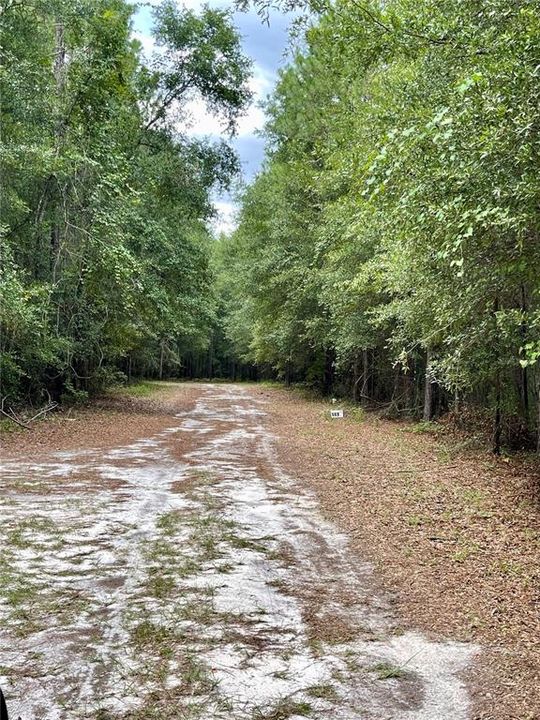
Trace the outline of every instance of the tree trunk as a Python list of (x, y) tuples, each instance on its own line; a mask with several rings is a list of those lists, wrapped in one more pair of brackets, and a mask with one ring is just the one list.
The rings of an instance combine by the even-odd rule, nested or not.
[[(63, 107), (62, 98), (64, 90), (65, 80), (65, 73), (66, 51), (64, 32), (64, 24), (61, 22), (56, 22), (55, 27), (55, 45), (53, 71), (55, 81), (57, 101), (57, 113), (55, 134), (56, 140), (56, 154), (60, 155), (62, 143), (65, 133), (65, 123), (63, 115)], [(59, 206), (60, 199), (53, 210), (53, 224), (51, 229), (50, 242), (51, 258), (50, 267), (53, 284), (56, 282), (57, 269), (60, 255), (61, 235), (58, 217), (60, 210)]]
[(405, 368), (403, 373), (404, 395), (404, 409), (409, 416), (413, 406), (413, 392), (414, 388), (413, 383), (413, 379), (411, 370), (409, 367)]
[(393, 411), (398, 408), (398, 403), (395, 398), (399, 398), (399, 395), (401, 370), (399, 364), (396, 363), (393, 384), (393, 389), (391, 398), (389, 406), (389, 410)]
[(369, 369), (369, 357), (368, 350), (364, 349), (362, 354), (363, 356), (363, 373), (362, 377), (361, 398), (361, 402), (365, 405), (368, 399), (368, 391)]
[(162, 380), (163, 378), (164, 353), (164, 342), (162, 339), (160, 346), (160, 356), (159, 375), (159, 379)]
[(537, 401), (537, 452), (540, 456), (540, 376), (538, 380)]
[(501, 413), (501, 393), (500, 372), (497, 373), (496, 388), (495, 413), (493, 439), (493, 453), (500, 456), (501, 446), (501, 436), (502, 432)]
[(430, 373), (430, 366), (431, 354), (429, 349), (426, 354), (425, 386), (424, 389), (424, 401), (423, 420), (428, 423), (432, 418), (433, 394), (432, 379)]
[(208, 362), (207, 366), (208, 370), (208, 375), (209, 379), (213, 379), (213, 343), (211, 340), (210, 342), (208, 354)]
[(353, 403), (357, 404), (358, 398), (358, 384), (360, 379), (358, 375), (358, 356), (356, 353), (353, 365), (353, 378), (352, 397)]
[[(497, 366), (495, 381), (495, 412), (493, 436), (493, 453), (499, 456), (501, 448), (501, 436), (502, 432), (501, 417), (501, 383), (500, 370)], [(493, 311), (494, 323), (496, 324), (496, 314), (499, 309), (499, 299), (497, 295), (494, 300)], [(498, 347), (494, 348), (496, 354), (494, 359), (496, 363), (498, 359)]]
[[(526, 366), (521, 369), (521, 386), (522, 398), (523, 416), (526, 427), (528, 430), (530, 423), (529, 390), (528, 368)], [(525, 287), (522, 283), (521, 288), (521, 309), (524, 316), (527, 311), (527, 301)], [(525, 345), (527, 338), (527, 324), (522, 321), (521, 326), (522, 345)]]
[(332, 348), (326, 348), (324, 360), (325, 364), (324, 366), (323, 389), (324, 394), (329, 395), (333, 387), (334, 381), (334, 352)]
[(526, 427), (529, 428), (530, 418), (529, 393), (528, 371), (528, 367), (522, 367), (522, 380), (523, 414)]

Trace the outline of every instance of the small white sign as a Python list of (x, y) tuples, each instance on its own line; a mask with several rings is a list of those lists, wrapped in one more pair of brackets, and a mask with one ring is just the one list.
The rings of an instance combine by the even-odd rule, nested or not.
[(330, 414), (331, 418), (335, 419), (344, 417), (344, 412), (341, 408), (340, 410), (330, 410)]

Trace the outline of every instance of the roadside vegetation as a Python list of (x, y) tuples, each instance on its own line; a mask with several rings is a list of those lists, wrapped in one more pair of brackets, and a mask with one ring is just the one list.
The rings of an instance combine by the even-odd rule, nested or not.
[(428, 420), (451, 409), (458, 418), (466, 407), (471, 426), (489, 424), (493, 446), (534, 447), (539, 436), (540, 278), (538, 147), (538, 51), (540, 46), (539, 3), (535, 0), (517, 4), (496, 0), (480, 3), (413, 1), (339, 0), (334, 3), (318, 3), (300, 50), (282, 74), (268, 105), (266, 161), (262, 172), (244, 195), (239, 229), (220, 243), (226, 330), (240, 358), (273, 368), (281, 378), (340, 393), (395, 417), (410, 415)]
[[(411, 417), (429, 423), (450, 412), (461, 429), (490, 435), (493, 451), (540, 449), (540, 273), (538, 145), (540, 24), (538, 0), (519, 3), (414, 0), (313, 2), (282, 0), (282, 10), (296, 10), (297, 43), (267, 103), (266, 157), (260, 174), (242, 194), (239, 228), (229, 236), (211, 237), (212, 192), (231, 186), (239, 163), (228, 143), (196, 140), (189, 136), (189, 101), (197, 96), (231, 133), (250, 103), (249, 66), (229, 12), (207, 8), (195, 13), (170, 0), (154, 5), (155, 52), (148, 57), (132, 33), (133, 6), (126, 0), (8, 0), (2, 4), (1, 142), (1, 396), (11, 417), (23, 405), (78, 404), (105, 387), (137, 377), (275, 378), (348, 399), (393, 417)], [(269, 7), (267, 0), (253, 0), (263, 17)]]
[[(392, 591), (403, 629), (412, 626), (424, 632), (476, 644), (482, 650), (467, 677), (473, 706), (470, 717), (486, 720), (533, 719), (540, 704), (540, 689), (535, 680), (538, 670), (538, 636), (540, 625), (538, 606), (540, 530), (538, 506), (539, 473), (537, 460), (534, 456), (497, 457), (485, 452), (484, 446), (465, 445), (467, 434), (461, 435), (441, 423), (436, 432), (414, 432), (415, 425), (386, 420), (370, 412), (360, 424), (346, 414), (342, 420), (328, 420), (328, 401), (302, 401), (296, 393), (273, 389), (269, 429), (280, 437), (276, 447), (278, 459), (285, 471), (315, 492), (326, 516), (345, 530), (360, 558), (375, 563), (378, 578)], [(411, 663), (374, 662), (369, 671), (381, 682), (407, 682)]]
[(146, 57), (139, 41), (132, 38), (131, 21), (136, 6), (126, 0), (9, 0), (1, 3), (2, 73), (0, 77), (2, 142), (0, 169), (2, 183), (0, 212), (1, 392), (10, 405), (57, 399), (78, 401), (118, 380), (140, 375), (165, 376), (187, 354), (205, 353), (217, 319), (210, 265), (211, 235), (207, 226), (214, 213), (210, 193), (228, 186), (238, 169), (238, 161), (229, 144), (189, 138), (188, 101), (198, 97), (231, 130), (249, 102), (250, 61), (245, 57), (228, 12), (206, 8), (197, 14), (169, 0), (154, 8), (155, 52)]

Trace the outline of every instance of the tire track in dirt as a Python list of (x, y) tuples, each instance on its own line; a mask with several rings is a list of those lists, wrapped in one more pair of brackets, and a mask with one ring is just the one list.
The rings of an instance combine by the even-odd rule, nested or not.
[(468, 720), (468, 699), (462, 678), (477, 648), (465, 644), (433, 642), (416, 633), (401, 631), (390, 597), (379, 591), (371, 566), (352, 555), (346, 538), (321, 517), (314, 497), (283, 472), (275, 460), (274, 439), (265, 427), (265, 403), (244, 386), (207, 385), (191, 413), (180, 413), (170, 427), (147, 439), (113, 450), (58, 453), (41, 463), (7, 462), (2, 465), (2, 553), (0, 603), (0, 681), (6, 688), (12, 712), (26, 720), (179, 718), (262, 720), (274, 718)]

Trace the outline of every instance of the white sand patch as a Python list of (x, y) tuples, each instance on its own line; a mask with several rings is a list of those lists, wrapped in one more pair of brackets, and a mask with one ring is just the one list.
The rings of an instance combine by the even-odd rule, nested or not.
[[(468, 697), (461, 678), (477, 648), (455, 643), (435, 642), (414, 633), (394, 634), (397, 623), (389, 599), (374, 588), (372, 567), (352, 556), (346, 537), (320, 516), (315, 497), (301, 489), (275, 462), (274, 439), (263, 426), (265, 400), (255, 400), (239, 386), (208, 385), (191, 414), (179, 414), (176, 425), (151, 438), (105, 452), (94, 450), (59, 453), (40, 464), (9, 461), (0, 467), (5, 489), (0, 495), (4, 585), (0, 590), (0, 665), (11, 714), (30, 720), (91, 719), (100, 707), (120, 718), (131, 708), (141, 707), (151, 690), (164, 697), (173, 691), (180, 718), (186, 709), (193, 718), (244, 720), (286, 704), (288, 717), (346, 720), (469, 720)], [(171, 452), (187, 432), (195, 447), (178, 463)], [(395, 678), (382, 679), (379, 667), (396, 668)], [(185, 479), (185, 495), (177, 493)]]

